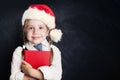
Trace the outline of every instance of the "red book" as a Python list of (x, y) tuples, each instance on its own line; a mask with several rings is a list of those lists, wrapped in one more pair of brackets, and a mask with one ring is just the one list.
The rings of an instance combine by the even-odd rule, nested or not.
[(50, 64), (50, 51), (43, 51), (29, 50), (24, 50), (24, 60), (30, 64), (32, 65), (32, 67), (36, 69), (41, 66), (49, 66)]

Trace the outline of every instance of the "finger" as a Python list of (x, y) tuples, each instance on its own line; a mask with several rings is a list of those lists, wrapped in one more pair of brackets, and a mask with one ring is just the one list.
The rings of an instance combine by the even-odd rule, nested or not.
[(28, 62), (24, 61), (23, 61), (25, 65), (26, 65), (30, 67), (32, 67)]
[(27, 62), (23, 60), (22, 63), (26, 65), (29, 65), (29, 63), (27, 63)]
[(24, 60), (22, 60), (22, 64), (26, 64)]

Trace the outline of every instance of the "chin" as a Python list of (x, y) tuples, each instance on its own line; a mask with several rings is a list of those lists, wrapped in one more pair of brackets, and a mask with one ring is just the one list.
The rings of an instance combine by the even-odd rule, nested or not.
[(34, 41), (33, 44), (37, 44), (41, 43), (41, 41)]
[(32, 44), (39, 44), (41, 42), (35, 42)]

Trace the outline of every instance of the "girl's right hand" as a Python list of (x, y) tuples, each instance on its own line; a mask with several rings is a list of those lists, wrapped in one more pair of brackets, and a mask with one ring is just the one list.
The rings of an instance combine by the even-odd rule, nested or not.
[[(39, 70), (32, 68), (32, 66), (28, 63), (26, 61), (22, 61), (22, 67), (21, 65), (22, 69), (23, 73), (24, 73), (29, 76), (35, 79), (32, 80), (36, 79), (41, 80), (43, 80), (43, 73)], [(28, 78), (28, 80), (29, 80), (29, 79)], [(31, 79), (30, 78), (30, 80), (31, 80)]]
[(22, 61), (22, 63), (21, 68), (24, 73), (28, 75), (30, 71), (30, 70), (32, 67), (30, 64), (25, 61)]

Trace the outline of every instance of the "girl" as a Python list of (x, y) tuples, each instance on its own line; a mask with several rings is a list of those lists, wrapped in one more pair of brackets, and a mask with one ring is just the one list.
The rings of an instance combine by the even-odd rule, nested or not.
[[(61, 57), (61, 53), (59, 49), (54, 45), (53, 46), (52, 41), (57, 42), (61, 40), (62, 33), (61, 30), (56, 29), (55, 26), (55, 17), (53, 12), (47, 5), (43, 4), (32, 4), (32, 6), (31, 4), (27, 10), (26, 9), (22, 17), (23, 32), (24, 36), (23, 34), (24, 39), (24, 43), (23, 47), (19, 46), (16, 48), (13, 54), (13, 56), (11, 64), (11, 71), (10, 80), (61, 80), (62, 76), (62, 68)], [(51, 53), (51, 65), (49, 66), (41, 66), (36, 69), (34, 68), (28, 63), (22, 59), (22, 52), (25, 47), (28, 50), (39, 50), (38, 48), (41, 48), (42, 51), (50, 51)], [(37, 46), (37, 49), (36, 47), (34, 46)]]

